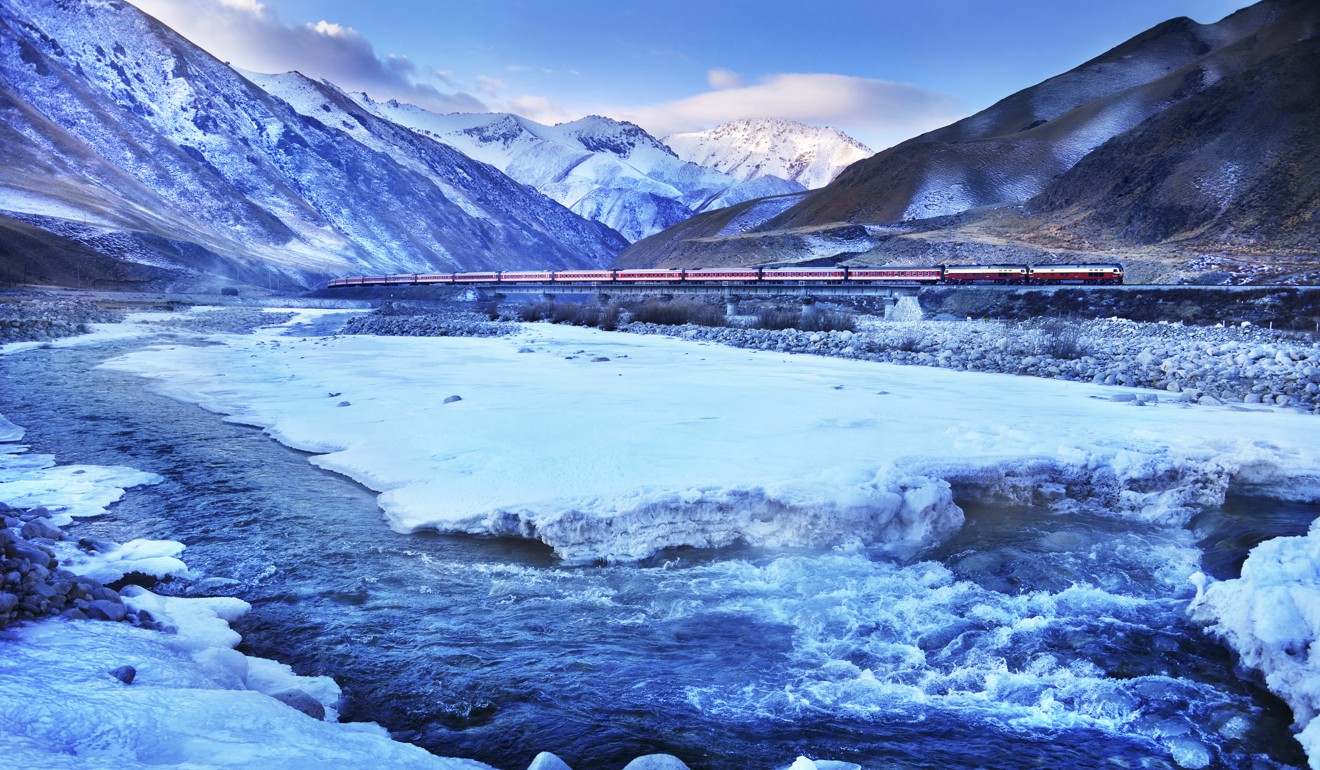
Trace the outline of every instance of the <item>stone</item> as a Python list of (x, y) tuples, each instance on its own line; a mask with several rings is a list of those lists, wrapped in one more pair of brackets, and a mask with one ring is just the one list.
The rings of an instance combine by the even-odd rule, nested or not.
[(86, 613), (90, 618), (117, 622), (123, 620), (127, 614), (127, 610), (123, 604), (103, 599), (88, 602)]
[(445, 398), (443, 401), (444, 404), (454, 403), (463, 400), (460, 396), (456, 395), (452, 395)]
[(124, 665), (109, 671), (110, 675), (114, 677), (126, 685), (131, 685), (136, 677), (136, 669), (130, 665)]
[(44, 519), (37, 518), (27, 522), (21, 528), (20, 533), (25, 539), (43, 538), (53, 540), (59, 540), (63, 539), (63, 534), (59, 529), (52, 526)]
[(325, 710), (323, 704), (304, 691), (297, 689), (292, 689), (273, 694), (272, 697), (317, 720), (325, 720)]
[(105, 553), (115, 550), (118, 546), (114, 543), (109, 541), (87, 538), (83, 538), (78, 540), (78, 546), (84, 550), (92, 552)]

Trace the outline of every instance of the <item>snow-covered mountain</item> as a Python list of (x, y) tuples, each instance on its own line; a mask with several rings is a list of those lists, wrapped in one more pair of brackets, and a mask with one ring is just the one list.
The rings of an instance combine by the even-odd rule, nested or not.
[[(304, 111), (300, 112), (127, 3), (77, 0), (0, 0), (0, 229), (32, 235), (51, 249), (79, 246), (112, 258), (135, 280), (177, 280), (188, 275), (219, 274), (259, 283), (273, 272), (302, 283), (335, 274), (489, 267), (607, 265), (625, 242), (617, 233), (579, 216), (485, 164), (370, 113), (334, 89), (291, 77), (284, 92)], [(51, 258), (40, 264), (23, 262), (22, 274), (36, 278), (56, 270)]]
[(742, 180), (773, 176), (797, 182), (807, 189), (817, 189), (829, 183), (846, 167), (873, 154), (872, 150), (838, 129), (810, 126), (796, 121), (776, 119), (743, 119), (724, 123), (706, 131), (675, 134), (664, 137), (662, 141), (683, 160), (714, 168)]
[(580, 215), (606, 224), (633, 242), (682, 221), (693, 215), (760, 197), (802, 191), (800, 184), (771, 176), (748, 180), (680, 159), (674, 152), (635, 124), (594, 116), (549, 127), (516, 115), (499, 113), (459, 113), (442, 115), (396, 101), (378, 102), (357, 92), (351, 96), (370, 112), (451, 146), (469, 156), (490, 164), (517, 180), (531, 186)]

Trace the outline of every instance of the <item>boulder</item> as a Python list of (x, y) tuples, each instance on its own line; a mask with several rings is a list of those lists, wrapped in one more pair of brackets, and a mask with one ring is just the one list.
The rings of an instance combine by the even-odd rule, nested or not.
[(306, 692), (299, 689), (292, 689), (271, 695), (276, 699), (317, 720), (324, 720), (325, 716), (324, 705)]

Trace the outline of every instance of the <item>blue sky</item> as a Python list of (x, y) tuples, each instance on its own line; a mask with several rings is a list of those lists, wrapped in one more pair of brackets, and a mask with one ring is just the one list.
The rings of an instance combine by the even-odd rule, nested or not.
[(979, 110), (1008, 94), (1065, 71), (1164, 20), (1183, 15), (1208, 24), (1250, 3), (1240, 0), (815, 0), (670, 0), (666, 2), (606, 0), (130, 0), (218, 56), (240, 67), (265, 72), (296, 70), (381, 99), (396, 98), (440, 111), (511, 111), (549, 124), (596, 113), (635, 121), (657, 135), (706, 128), (736, 117), (782, 117), (841, 128), (877, 150)]

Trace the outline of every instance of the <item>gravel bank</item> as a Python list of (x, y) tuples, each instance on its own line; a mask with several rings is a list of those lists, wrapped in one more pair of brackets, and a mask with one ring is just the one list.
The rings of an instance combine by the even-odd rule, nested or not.
[(631, 324), (624, 328), (631, 333), (662, 334), (762, 350), (827, 355), (908, 365), (935, 366), (959, 370), (1003, 373), (1158, 389), (1170, 394), (1163, 400), (1217, 404), (1271, 404), (1320, 414), (1320, 346), (1317, 342), (1251, 326), (1203, 327), (1112, 319), (1072, 322), (1048, 319), (1035, 322), (955, 321), (876, 322), (861, 325), (857, 332), (812, 332)]
[[(1320, 414), (1320, 345), (1313, 336), (1271, 330), (1248, 324), (1232, 326), (1194, 326), (1165, 322), (1149, 323), (1116, 318), (1070, 322), (1052, 318), (1029, 321), (883, 321), (862, 315), (856, 331), (813, 332), (726, 327), (626, 323), (618, 329), (626, 333), (657, 334), (775, 352), (816, 354), (907, 365), (931, 366), (968, 371), (991, 372), (1157, 389), (1168, 395), (1147, 399), (1212, 404), (1267, 404)], [(519, 323), (489, 320), (487, 316), (467, 311), (387, 303), (371, 314), (349, 320), (344, 333), (401, 336), (493, 336), (515, 333)]]
[(123, 314), (106, 310), (84, 300), (29, 300), (9, 303), (0, 303), (0, 344), (13, 342), (46, 341), (86, 333), (89, 323), (111, 322), (121, 320)]

